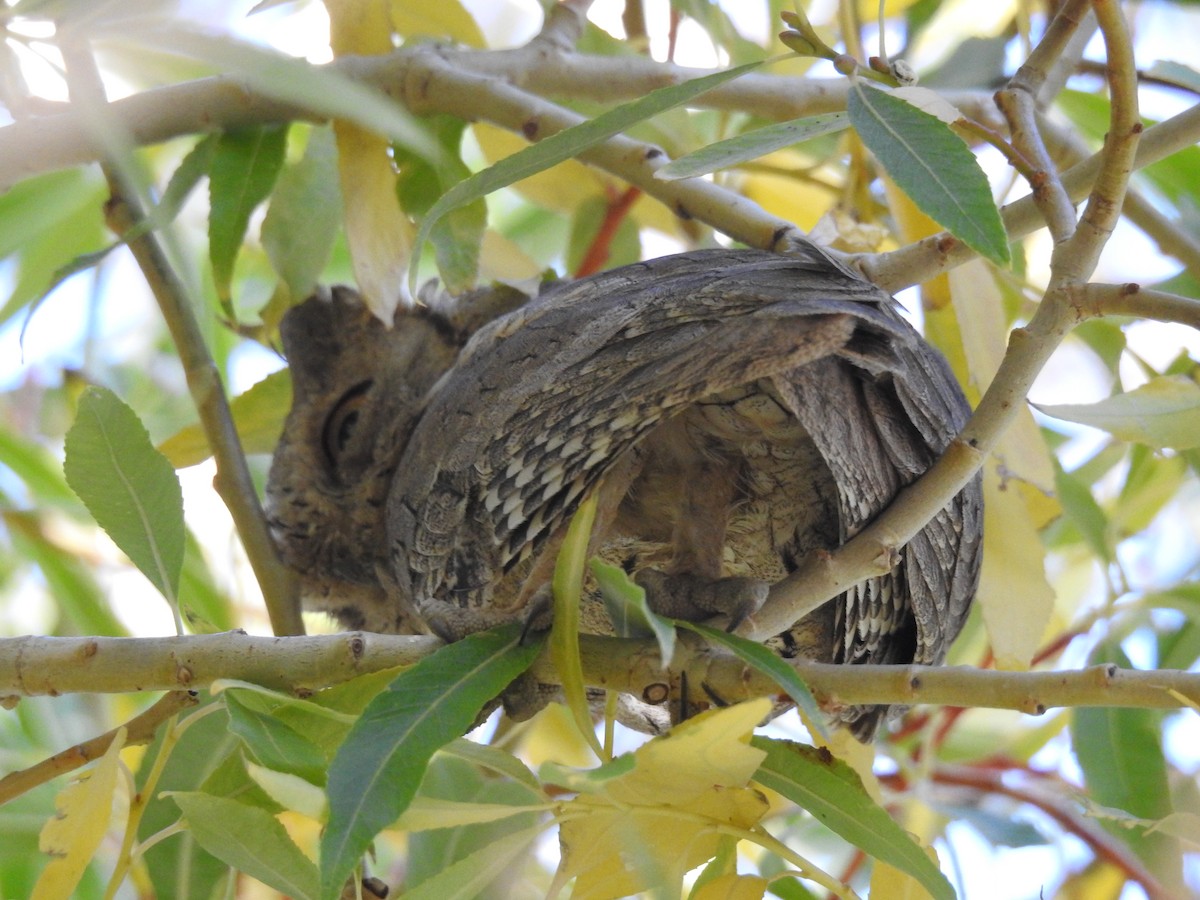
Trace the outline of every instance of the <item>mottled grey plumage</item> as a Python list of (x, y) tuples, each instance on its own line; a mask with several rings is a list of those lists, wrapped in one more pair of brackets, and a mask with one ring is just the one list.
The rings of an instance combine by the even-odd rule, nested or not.
[[(310, 596), (347, 622), (390, 630), (430, 629), (448, 639), (526, 615), (529, 599), (546, 580), (557, 540), (583, 495), (598, 489), (602, 503), (594, 550), (634, 571), (656, 605), (675, 615), (751, 614), (770, 584), (796, 568), (806, 554), (838, 547), (884, 509), (898, 490), (926, 469), (965, 421), (968, 409), (944, 361), (900, 318), (891, 299), (814, 248), (800, 248), (794, 256), (713, 249), (664, 258), (553, 286), (523, 306), (478, 328), (459, 353), (467, 334), (513, 303), (511, 294), (482, 291), (445, 308), (401, 313), (389, 332), (338, 293), (332, 302), (311, 299), (286, 318), (282, 336), (296, 379), (296, 400), (267, 485), (272, 522), (285, 558), (302, 572)], [(781, 652), (837, 662), (940, 662), (965, 617), (978, 577), (982, 497), (976, 480), (903, 549), (896, 569), (837, 598), (770, 642)], [(881, 709), (842, 710), (841, 718), (863, 737), (873, 733)], [(345, 425), (347, 402), (359, 418)]]

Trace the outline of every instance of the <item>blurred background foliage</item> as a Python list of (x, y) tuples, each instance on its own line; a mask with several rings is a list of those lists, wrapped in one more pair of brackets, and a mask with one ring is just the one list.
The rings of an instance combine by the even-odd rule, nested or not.
[[(135, 265), (104, 227), (105, 182), (97, 167), (83, 166), (19, 179), (0, 199), (0, 635), (147, 635), (172, 633), (171, 614), (148, 582), (95, 526), (62, 474), (62, 445), (84, 386), (105, 385), (126, 401), (180, 472), (188, 530), (178, 596), (189, 631), (268, 630), (258, 591), (211, 482), (212, 470), (175, 351)], [(235, 400), (235, 413), (260, 483), (290, 395), (273, 331), (283, 311), (319, 283), (362, 281), (363, 256), (401, 256), (419, 218), (462, 177), (526, 146), (518, 134), (438, 114), (415, 125), (397, 120), (389, 142), (366, 129), (295, 122), (210, 137), (198, 133), (139, 148), (127, 157), (156, 210), (178, 271), (192, 290), (207, 343)], [(886, 801), (907, 829), (932, 843), (962, 896), (1139, 897), (1146, 890), (1123, 864), (1129, 854), (1171, 891), (1200, 891), (1197, 711), (1058, 710), (1039, 718), (983, 709), (915, 709), (878, 741), (874, 765)], [(1109, 419), (1107, 431), (1032, 412), (1015, 427), (988, 475), (987, 557), (982, 606), (951, 654), (953, 663), (1074, 668), (1090, 662), (1195, 670), (1200, 653), (1200, 488), (1197, 481), (1200, 437), (1155, 444), (1146, 421), (1163, 412), (1138, 394), (1131, 441)], [(372, 53), (433, 38), (493, 50), (522, 45), (539, 30), (544, 10), (520, 0), (381, 4), (383, 28), (355, 21), (351, 3), (112, 3), (21, 0), (0, 10), (0, 96), (9, 123), (51, 111), (66, 98), (59, 38), (86, 34), (112, 100), (217, 73), (278, 93), (261, 63), (269, 51), (322, 63), (331, 59), (330, 25), (345, 51)], [(583, 273), (722, 239), (597, 169), (570, 160), (467, 205), (445, 220), (450, 245), (477, 249), (479, 278), (512, 280)], [(852, 134), (840, 131), (717, 173), (715, 180), (843, 250), (889, 250), (939, 230), (876, 169)], [(931, 89), (988, 97), (1017, 67), (1048, 20), (1041, 2), (887, 1), (882, 22), (890, 56), (904, 56)], [(1011, 267), (978, 261), (899, 296), (911, 316), (943, 350), (976, 401), (1003, 353), (1008, 330), (1028, 317), (1046, 277), (1049, 243), (1042, 232), (1014, 242)], [(578, 51), (716, 68), (775, 56), (782, 2), (601, 2), (595, 3)], [(1105, 318), (1078, 328), (1049, 364), (1030, 397), (1042, 407), (1092, 403), (1167, 380), (1196, 388), (1200, 339), (1186, 327)], [(1200, 298), (1200, 148), (1193, 146), (1136, 174), (1141, 213), (1122, 221), (1101, 262), (1101, 281), (1133, 281)], [(129, 695), (29, 699), (0, 714), (0, 771), (16, 770), (129, 719), (147, 698)], [(1125, 6), (1137, 46), (1143, 116), (1154, 122), (1196, 105), (1200, 74), (1188, 67), (1181, 36), (1200, 32), (1197, 4), (1154, 0)], [(1108, 123), (1101, 45), (1094, 37), (1046, 119), (1055, 154), (1065, 165), (1098, 147)], [(223, 864), (173, 838), (156, 847), (117, 896), (270, 896), (246, 879), (235, 888)], [(45, 862), (36, 845), (59, 785), (47, 784), (0, 808), (0, 896), (28, 896)], [(380, 841), (380, 869), (415, 884), (496, 837), (480, 825)], [(681, 106), (630, 129), (675, 157), (768, 123), (745, 113)], [(214, 776), (247, 781), (221, 711), (189, 730), (160, 786), (187, 790)], [(864, 891), (871, 865), (806, 814), (784, 810), (778, 835)], [(523, 790), (454, 758), (438, 761), (426, 784), (432, 795), (476, 800)], [(823, 39), (841, 49), (849, 26), (869, 49), (879, 37), (876, 4), (816, 3), (807, 12)], [(529, 761), (578, 762), (585, 752), (557, 711), (514, 739)], [(509, 871), (490, 896), (540, 896), (551, 872), (541, 852)], [(78, 886), (76, 897), (102, 897), (120, 838), (113, 833)], [(1025, 192), (994, 150), (975, 148), (1001, 204)], [(828, 62), (793, 58), (770, 71), (836, 79)], [(143, 836), (172, 824), (175, 808), (160, 803), (143, 822)], [(336, 82), (312, 82), (329, 109), (346, 103)], [(589, 98), (554, 98), (587, 116), (609, 107)], [(398, 243), (362, 252), (363, 234), (384, 231)], [(769, 876), (783, 864), (765, 855), (742, 863)], [(812, 896), (794, 882), (773, 882), (780, 897)], [(296, 840), (313, 840), (312, 825), (290, 818)], [(437, 273), (432, 252), (420, 261), (422, 280)], [(420, 148), (425, 139), (443, 151), (434, 164)], [(1169, 408), (1186, 425), (1198, 412)]]

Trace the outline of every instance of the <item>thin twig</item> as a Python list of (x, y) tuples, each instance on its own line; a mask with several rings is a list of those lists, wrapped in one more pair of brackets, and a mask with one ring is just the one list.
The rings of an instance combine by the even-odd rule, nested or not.
[[(119, 729), (115, 728), (103, 734), (54, 755), (28, 768), (12, 772), (0, 779), (0, 805), (54, 778), (75, 770), (102, 756), (109, 748)], [(196, 694), (189, 691), (171, 691), (123, 726), (126, 730), (125, 746), (131, 746), (148, 743), (152, 740), (159, 726), (177, 713), (198, 703)]]

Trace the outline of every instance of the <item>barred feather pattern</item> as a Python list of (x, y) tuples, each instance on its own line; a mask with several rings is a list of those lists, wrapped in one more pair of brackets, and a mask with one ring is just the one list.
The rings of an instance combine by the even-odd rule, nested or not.
[[(805, 245), (785, 256), (742, 250), (696, 250), (549, 287), (521, 307), (487, 321), (492, 307), (476, 298), (474, 314), (455, 313), (456, 306), (403, 314), (391, 331), (379, 326), (328, 361), (307, 360), (304, 367), (338, 373), (336, 386), (299, 395), (280, 447), (314, 439), (291, 421), (325, 416), (336, 390), (370, 379), (363, 408), (385, 406), (415, 380), (424, 393), (385, 426), (378, 416), (357, 425), (347, 447), (374, 460), (350, 479), (336, 472), (323, 483), (371, 478), (387, 487), (384, 503), (373, 492), (358, 552), (376, 572), (381, 607), (398, 609), (449, 640), (527, 614), (521, 607), (541, 555), (551, 551), (583, 496), (632, 471), (605, 534), (596, 539), (600, 554), (635, 570), (648, 566), (686, 574), (677, 536), (704, 478), (727, 478), (729, 504), (691, 530), (709, 528), (720, 549), (719, 574), (774, 581), (796, 568), (808, 553), (835, 548), (872, 521), (901, 488), (925, 471), (965, 421), (969, 410), (945, 363), (899, 315), (893, 300), (816, 248)], [(902, 550), (897, 568), (850, 590), (769, 643), (781, 652), (837, 662), (940, 662), (965, 617), (978, 580), (982, 496), (975, 480)], [(365, 500), (352, 488), (292, 510), (282, 499), (301, 492), (296, 448), (277, 456), (267, 491), (278, 541), (302, 531), (321, 531), (312, 511)], [(859, 736), (870, 737), (886, 708), (852, 708), (839, 715)], [(423, 327), (446, 345), (432, 356), (429, 335), (397, 352), (377, 351)], [(311, 353), (303, 340), (291, 347), (284, 331), (288, 359)], [(368, 451), (356, 448), (365, 424), (375, 437)], [(385, 371), (351, 372), (359, 362)]]

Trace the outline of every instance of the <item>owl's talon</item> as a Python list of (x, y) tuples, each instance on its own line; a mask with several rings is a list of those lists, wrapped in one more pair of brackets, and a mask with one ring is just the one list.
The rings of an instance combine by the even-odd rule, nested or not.
[(646, 592), (648, 606), (655, 614), (691, 621), (698, 621), (717, 615), (729, 616), (728, 631), (733, 631), (742, 622), (761, 608), (767, 597), (769, 585), (763, 581), (742, 577), (711, 578), (687, 573), (667, 574), (654, 569), (643, 569), (633, 578)]

